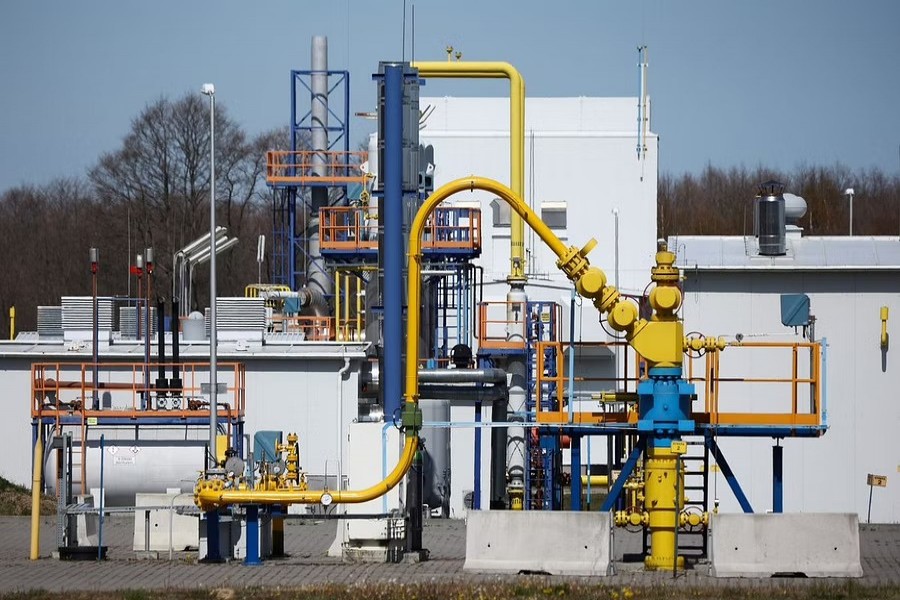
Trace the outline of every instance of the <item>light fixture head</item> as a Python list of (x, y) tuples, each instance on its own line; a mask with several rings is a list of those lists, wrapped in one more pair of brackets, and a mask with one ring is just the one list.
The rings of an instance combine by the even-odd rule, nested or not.
[(847, 188), (844, 193), (846, 195), (852, 195), (855, 193), (853, 188)]
[(215, 88), (214, 84), (210, 83), (204, 83), (201, 88), (201, 93), (208, 96), (211, 96), (215, 94)]

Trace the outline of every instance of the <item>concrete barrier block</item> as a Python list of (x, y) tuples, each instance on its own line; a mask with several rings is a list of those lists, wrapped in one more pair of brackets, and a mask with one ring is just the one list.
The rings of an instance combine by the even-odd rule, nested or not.
[(609, 575), (611, 546), (610, 533), (611, 517), (609, 513), (587, 512), (529, 511), (469, 511), (466, 526), (466, 556), (464, 570), (477, 572), (508, 573), (532, 572), (559, 575), (604, 576)]
[(768, 577), (776, 575), (802, 574), (808, 577), (861, 577), (863, 573), (860, 560), (858, 516), (854, 514), (832, 513), (795, 513), (791, 514), (728, 514), (712, 515), (710, 527), (710, 574), (715, 577)]

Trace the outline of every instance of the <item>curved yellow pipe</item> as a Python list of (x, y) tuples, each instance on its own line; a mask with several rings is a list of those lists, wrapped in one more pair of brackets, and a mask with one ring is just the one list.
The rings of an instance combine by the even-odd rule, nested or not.
[[(429, 78), (504, 78), (510, 80), (510, 189), (521, 198), (525, 196), (525, 82), (518, 70), (507, 62), (475, 61), (451, 62), (425, 61), (414, 62), (412, 66), (418, 69), (420, 77)], [(510, 258), (510, 272), (509, 279), (515, 281), (525, 281), (524, 225), (519, 214), (513, 214), (511, 219)]]
[[(459, 192), (479, 190), (488, 191), (505, 200), (524, 222), (528, 224), (562, 261), (571, 257), (578, 249), (568, 248), (513, 190), (498, 182), (487, 178), (471, 176), (452, 181), (442, 186), (429, 197), (418, 211), (412, 224), (409, 237), (407, 295), (408, 309), (406, 359), (406, 385), (405, 402), (414, 405), (418, 403), (418, 366), (421, 293), (421, 264), (422, 260), (421, 239), (428, 217), (442, 201)], [(319, 503), (326, 493), (330, 495), (333, 503), (360, 503), (376, 498), (386, 493), (399, 483), (410, 467), (418, 444), (418, 436), (413, 432), (407, 434), (406, 442), (400, 460), (393, 470), (383, 481), (362, 490), (227, 490), (211, 488), (200, 489), (197, 493), (198, 504), (205, 510), (218, 506), (234, 504), (306, 504)]]

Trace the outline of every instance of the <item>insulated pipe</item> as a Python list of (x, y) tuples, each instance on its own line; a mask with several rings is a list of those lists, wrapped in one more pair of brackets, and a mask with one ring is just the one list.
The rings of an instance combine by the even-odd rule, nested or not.
[(420, 383), (493, 383), (495, 384), (506, 383), (506, 373), (503, 369), (493, 368), (485, 369), (460, 369), (418, 370), (418, 377)]
[[(524, 199), (525, 193), (525, 82), (518, 70), (507, 62), (479, 62), (475, 61), (459, 62), (424, 62), (412, 63), (422, 78), (491, 78), (508, 79), (510, 83), (510, 188), (518, 196)], [(509, 279), (515, 281), (525, 281), (524, 224), (520, 215), (515, 211), (511, 217), (510, 260), (510, 270)]]

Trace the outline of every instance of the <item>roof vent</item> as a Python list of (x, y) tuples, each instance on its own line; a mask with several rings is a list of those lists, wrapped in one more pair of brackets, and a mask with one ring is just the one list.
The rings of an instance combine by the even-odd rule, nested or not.
[(771, 180), (759, 185), (755, 209), (755, 215), (756, 235), (758, 239), (759, 254), (767, 256), (777, 256), (786, 254), (785, 211), (784, 184)]

